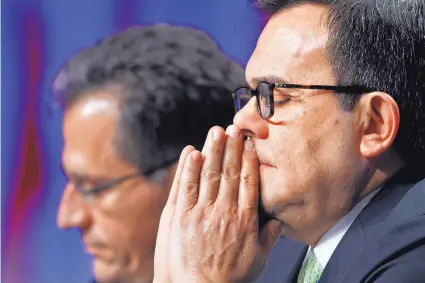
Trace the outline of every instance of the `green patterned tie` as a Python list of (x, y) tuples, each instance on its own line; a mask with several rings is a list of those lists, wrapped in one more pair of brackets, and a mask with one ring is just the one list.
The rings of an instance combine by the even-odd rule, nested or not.
[(307, 259), (304, 263), (301, 269), (299, 274), (297, 283), (315, 283), (319, 282), (320, 277), (323, 271), (323, 268), (319, 262), (313, 250), (314, 249), (311, 249), (308, 255)]

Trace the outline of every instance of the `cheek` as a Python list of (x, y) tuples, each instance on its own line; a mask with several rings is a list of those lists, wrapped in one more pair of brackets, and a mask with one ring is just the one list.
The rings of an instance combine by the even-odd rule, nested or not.
[(290, 113), (297, 118), (292, 121), (286, 121), (281, 125), (276, 126), (270, 125), (270, 137), (274, 144), (273, 149), (274, 156), (278, 157), (278, 162), (297, 174), (300, 173), (309, 175), (307, 171), (313, 169), (312, 173), (322, 167), (325, 169), (332, 161), (345, 156), (347, 148), (352, 148), (352, 144), (353, 139), (350, 134), (352, 126), (350, 116), (344, 113), (335, 102), (335, 99), (327, 97), (323, 98), (312, 98), (309, 107), (295, 107), (291, 109)]
[(147, 189), (139, 187), (119, 194), (106, 196), (102, 203), (102, 208), (97, 211), (96, 219), (98, 231), (102, 233), (105, 238), (105, 242), (112, 247), (129, 252), (146, 253), (151, 254), (154, 250), (155, 241), (161, 213), (166, 201), (166, 192), (159, 193), (157, 188), (153, 189)]
[(348, 164), (352, 161), (343, 161), (347, 159), (352, 160), (352, 156), (348, 149), (352, 148), (352, 139), (348, 132), (350, 128), (349, 123), (331, 112), (324, 109), (317, 108), (306, 112), (298, 120), (282, 125), (269, 125), (269, 140), (271, 144), (272, 156), (274, 156), (277, 169), (263, 170), (262, 175), (262, 187), (270, 189), (262, 191), (264, 202), (278, 199), (287, 205), (308, 202), (315, 206), (325, 203), (329, 191), (334, 187), (342, 186), (342, 180), (334, 180), (335, 172), (346, 170), (348, 166), (341, 166), (341, 164)]
[(323, 144), (319, 136), (319, 129), (316, 127), (308, 127), (299, 120), (293, 123), (281, 126), (278, 126), (282, 129), (276, 129), (276, 131), (270, 130), (270, 138), (273, 142), (274, 146), (272, 148), (273, 155), (276, 159), (276, 163), (280, 175), (293, 184), (298, 182), (303, 179), (306, 180), (310, 179), (310, 174), (314, 174), (317, 168), (317, 157)]

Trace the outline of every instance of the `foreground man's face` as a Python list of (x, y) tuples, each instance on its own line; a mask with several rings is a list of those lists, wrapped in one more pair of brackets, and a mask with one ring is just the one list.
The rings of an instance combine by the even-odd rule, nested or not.
[(65, 111), (63, 126), (64, 146), (62, 163), (69, 180), (65, 188), (58, 213), (58, 225), (62, 228), (75, 228), (79, 229), (87, 250), (93, 257), (93, 268), (95, 276), (100, 282), (151, 282), (153, 275), (153, 262), (156, 237), (160, 215), (168, 196), (168, 188), (162, 188), (148, 182), (141, 177), (132, 178), (99, 194), (91, 199), (85, 198), (75, 189), (75, 183), (82, 183), (87, 189), (103, 182), (137, 172), (136, 167), (124, 161), (117, 156), (112, 145), (117, 123), (118, 105), (107, 93), (97, 92), (82, 99)]
[[(323, 231), (349, 210), (353, 200), (351, 189), (356, 177), (356, 169), (362, 164), (355, 128), (355, 115), (341, 108), (335, 94), (328, 91), (279, 88), (275, 90), (275, 95), (288, 98), (287, 102), (275, 105), (275, 113), (270, 121), (261, 120), (257, 112), (255, 98), (251, 100), (235, 117), (234, 121), (237, 126), (255, 133), (253, 140), (261, 162), (260, 169), (262, 204), (267, 212), (285, 223), (284, 235), (309, 243), (318, 238)], [(327, 8), (319, 5), (300, 5), (281, 11), (272, 17), (260, 36), (255, 50), (247, 65), (246, 74), (247, 80), (253, 89), (261, 81), (296, 84), (335, 85), (335, 82), (326, 49), (328, 34), (326, 23)]]

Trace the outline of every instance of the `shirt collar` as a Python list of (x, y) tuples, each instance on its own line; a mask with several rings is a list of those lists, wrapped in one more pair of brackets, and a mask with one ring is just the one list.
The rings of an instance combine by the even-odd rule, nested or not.
[[(317, 256), (318, 260), (324, 269), (336, 248), (351, 225), (360, 213), (368, 204), (375, 195), (380, 191), (382, 187), (380, 187), (372, 192), (355, 205), (352, 210), (348, 213), (340, 220), (330, 229), (322, 237), (317, 244), (313, 249), (316, 256)], [(311, 249), (311, 246), (308, 251), (308, 253)]]

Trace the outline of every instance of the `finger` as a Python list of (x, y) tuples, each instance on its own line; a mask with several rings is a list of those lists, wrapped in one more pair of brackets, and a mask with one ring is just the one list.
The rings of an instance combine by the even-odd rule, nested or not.
[(239, 188), (238, 205), (243, 208), (258, 208), (259, 190), (259, 171), (258, 158), (255, 151), (253, 143), (249, 138), (244, 143), (244, 149), (242, 157), (241, 174)]
[(218, 201), (230, 204), (232, 203), (237, 204), (238, 199), (239, 183), (240, 174), (241, 166), (241, 161), (243, 142), (243, 138), (240, 129), (233, 125), (232, 125), (227, 128), (226, 132), (227, 136), (223, 157), (222, 164), (220, 185), (218, 194), (217, 199)]
[(201, 176), (199, 194), (198, 203), (207, 205), (212, 203), (216, 200), (219, 186), (220, 182), (220, 178), (222, 158), (224, 147), (225, 138), (225, 134), (224, 130), (220, 127), (213, 127), (210, 131), (206, 142), (203, 151), (204, 160), (201, 172)]
[(210, 127), (209, 133), (208, 131), (207, 137), (203, 145), (202, 151), (200, 152), (202, 152), (203, 156), (205, 156), (206, 150), (209, 145), (210, 147), (210, 143), (212, 134), (214, 128), (215, 128), (217, 127), (212, 127), (211, 129)]
[(203, 161), (202, 153), (196, 150), (192, 151), (186, 160), (181, 176), (178, 195), (176, 206), (176, 212), (185, 212), (193, 208), (196, 204), (198, 200), (199, 186), (200, 173)]
[(167, 202), (167, 204), (176, 204), (178, 193), (181, 175), (182, 172), (185, 164), (185, 162), (189, 154), (195, 150), (196, 149), (192, 146), (186, 146), (181, 153), (178, 163), (178, 166), (176, 170), (172, 186), (171, 187), (169, 195)]
[(260, 232), (260, 245), (265, 255), (269, 255), (268, 254), (276, 243), (282, 234), (282, 230), (283, 226), (282, 222), (281, 222), (277, 220), (273, 219), (267, 222), (267, 223)]

